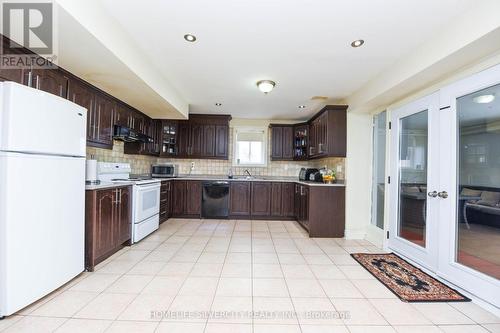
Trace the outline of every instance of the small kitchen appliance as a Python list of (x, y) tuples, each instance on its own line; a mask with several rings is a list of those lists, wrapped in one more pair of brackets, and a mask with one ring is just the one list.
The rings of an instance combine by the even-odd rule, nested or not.
[[(301, 168), (299, 175), (299, 180), (302, 181), (317, 181), (315, 180), (316, 178), (315, 173), (319, 173), (319, 170), (316, 168)], [(312, 178), (310, 177), (313, 176)]]
[(151, 176), (154, 178), (173, 178), (178, 176), (178, 165), (174, 164), (157, 164), (151, 166)]

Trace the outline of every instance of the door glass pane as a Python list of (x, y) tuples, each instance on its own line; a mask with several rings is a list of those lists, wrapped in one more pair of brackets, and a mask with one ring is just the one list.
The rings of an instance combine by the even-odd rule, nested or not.
[(385, 182), (385, 169), (386, 147), (386, 113), (385, 111), (374, 116), (373, 141), (373, 156), (372, 195), (372, 224), (383, 230), (384, 218), (384, 204)]
[(406, 117), (400, 119), (399, 156), (399, 203), (398, 236), (425, 248), (426, 236), (426, 225), (427, 159), (428, 123), (428, 111), (426, 110)]
[(498, 279), (500, 278), (500, 84), (463, 97), (457, 99), (458, 130), (458, 163), (457, 228), (457, 248), (456, 258), (457, 262)]

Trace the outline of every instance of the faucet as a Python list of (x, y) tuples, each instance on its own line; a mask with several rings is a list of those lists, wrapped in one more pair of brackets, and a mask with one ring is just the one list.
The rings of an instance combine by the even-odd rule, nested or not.
[(247, 168), (246, 170), (245, 168), (244, 173), (248, 174), (247, 178), (253, 178), (251, 174)]

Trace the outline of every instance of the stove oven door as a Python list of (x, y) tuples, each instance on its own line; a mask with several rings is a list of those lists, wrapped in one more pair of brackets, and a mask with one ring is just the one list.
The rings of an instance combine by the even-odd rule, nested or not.
[(134, 186), (134, 223), (140, 223), (145, 220), (155, 215), (159, 214), (160, 200), (160, 183), (155, 183), (151, 184), (138, 185)]

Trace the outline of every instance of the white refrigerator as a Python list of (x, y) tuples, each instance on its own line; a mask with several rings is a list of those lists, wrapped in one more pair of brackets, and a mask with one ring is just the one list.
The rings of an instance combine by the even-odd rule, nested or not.
[(85, 185), (86, 120), (87, 110), (63, 98), (12, 82), (2, 82), (0, 86), (0, 317), (11, 315), (60, 287), (84, 270), (84, 219)]

